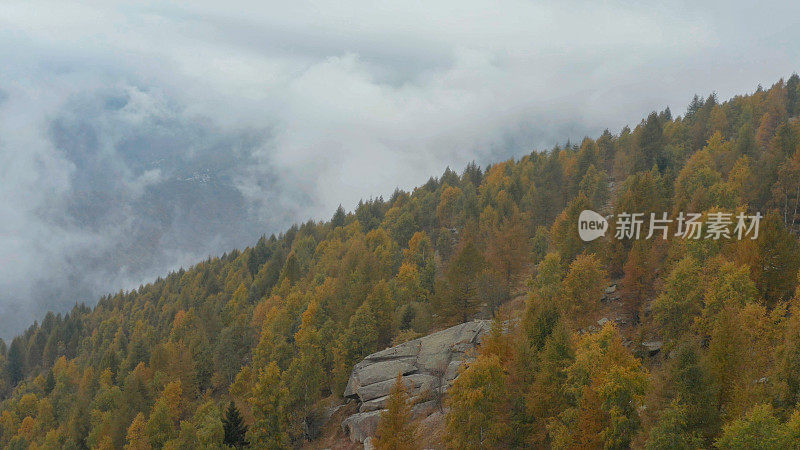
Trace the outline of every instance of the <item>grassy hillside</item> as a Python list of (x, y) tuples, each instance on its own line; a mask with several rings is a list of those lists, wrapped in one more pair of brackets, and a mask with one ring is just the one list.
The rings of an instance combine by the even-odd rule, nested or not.
[[(257, 448), (297, 446), (315, 438), (326, 405), (339, 399), (353, 364), (371, 352), (474, 317), (494, 315), (520, 284), (530, 289), (517, 329), (489, 338), (476, 362), (460, 377), (450, 396), (446, 441), (457, 447), (605, 447), (734, 446), (764, 434), (780, 446), (800, 435), (800, 298), (795, 294), (800, 263), (796, 234), (800, 226), (800, 95), (796, 74), (787, 81), (719, 104), (715, 96), (693, 99), (684, 117), (673, 118), (669, 110), (653, 113), (636, 126), (486, 167), (468, 166), (460, 174), (450, 170), (410, 192), (396, 191), (390, 198), (365, 201), (349, 214), (340, 208), (328, 222), (297, 225), (279, 236), (263, 237), (253, 247), (212, 258), (132, 291), (105, 296), (93, 309), (79, 304), (67, 315), (50, 314), (7, 345), (0, 340), (0, 446), (11, 448), (214, 448), (246, 440)], [(577, 217), (583, 208), (612, 213), (746, 212), (763, 214), (759, 239), (600, 239), (586, 244), (577, 237)], [(610, 280), (618, 280), (621, 296), (614, 309), (599, 301)], [(643, 341), (663, 341), (662, 350), (653, 357), (638, 344)], [(598, 327), (597, 320), (613, 312), (623, 319)]]

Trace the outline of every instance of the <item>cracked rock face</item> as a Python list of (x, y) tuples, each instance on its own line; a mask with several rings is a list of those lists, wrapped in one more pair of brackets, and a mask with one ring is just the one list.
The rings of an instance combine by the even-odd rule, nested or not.
[(358, 400), (361, 404), (358, 413), (347, 418), (341, 425), (353, 442), (363, 442), (375, 433), (381, 410), (385, 405), (398, 373), (402, 375), (412, 401), (416, 404), (414, 413), (421, 413), (424, 405), (429, 411), (431, 402), (420, 404), (429, 393), (446, 391), (456, 377), (460, 366), (474, 357), (472, 350), (480, 343), (483, 337), (491, 329), (491, 322), (487, 320), (477, 320), (465, 323), (371, 354), (354, 366), (343, 396)]

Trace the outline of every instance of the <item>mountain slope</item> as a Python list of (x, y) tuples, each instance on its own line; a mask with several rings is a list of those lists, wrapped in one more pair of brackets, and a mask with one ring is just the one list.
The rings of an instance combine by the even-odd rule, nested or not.
[[(798, 78), (719, 104), (714, 96), (694, 99), (684, 117), (673, 118), (669, 110), (651, 114), (635, 128), (499, 163), (483, 170), (472, 164), (459, 174), (449, 170), (412, 191), (363, 202), (350, 214), (340, 208), (327, 223), (304, 223), (247, 248), (209, 259), (132, 291), (106, 296), (92, 309), (78, 304), (68, 315), (49, 314), (0, 351), (0, 446), (70, 448), (218, 447), (234, 438), (225, 433), (226, 405), (233, 400), (249, 429), (247, 439), (256, 446), (293, 446), (315, 439), (314, 429), (329, 401), (339, 402), (354, 363), (375, 351), (478, 316), (492, 316), (537, 263), (529, 284), (531, 292), (518, 330), (489, 340), (473, 370), (455, 387), (448, 421), (463, 424), (491, 420), (494, 445), (627, 445), (656, 442), (671, 432), (707, 445), (736, 431), (735, 420), (748, 421), (754, 405), (767, 404), (779, 427), (799, 398), (796, 322), (792, 298), (798, 277), (797, 239), (800, 172)], [(603, 239), (586, 244), (577, 237), (577, 214), (584, 209), (604, 210), (613, 203), (613, 212), (702, 212), (714, 209), (757, 211), (765, 215), (760, 240), (709, 244), (682, 240), (623, 241)], [(609, 277), (621, 278), (622, 304), (637, 320), (625, 334), (628, 339), (658, 338), (686, 360), (684, 369), (632, 354), (612, 326), (590, 332), (598, 317), (598, 301)], [(494, 382), (499, 396), (480, 400), (492, 419), (459, 415), (481, 380)], [(469, 447), (474, 441), (468, 427), (450, 426), (450, 438)], [(698, 386), (681, 390), (673, 373), (695, 371)], [(686, 405), (680, 394), (709, 391), (708, 397)], [(759, 370), (743, 368), (736, 361), (759, 360)], [(712, 418), (692, 405), (705, 405), (715, 413)], [(617, 181), (610, 201), (609, 176)], [(739, 327), (764, 333), (732, 333)]]

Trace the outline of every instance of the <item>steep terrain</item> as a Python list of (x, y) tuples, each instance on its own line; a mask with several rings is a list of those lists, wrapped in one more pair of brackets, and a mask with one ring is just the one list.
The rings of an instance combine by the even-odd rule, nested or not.
[[(67, 315), (49, 314), (7, 345), (0, 341), (0, 447), (9, 448), (219, 448), (225, 445), (263, 448), (360, 446), (367, 414), (376, 446), (410, 434), (425, 447), (482, 447), (665, 448), (670, 446), (734, 448), (738, 442), (770, 437), (778, 448), (792, 445), (800, 434), (800, 301), (796, 293), (800, 255), (797, 239), (800, 206), (800, 79), (793, 77), (720, 104), (714, 96), (695, 98), (681, 118), (667, 110), (652, 113), (637, 126), (481, 168), (471, 164), (460, 173), (449, 170), (412, 191), (362, 202), (352, 213), (339, 208), (329, 221), (299, 224), (278, 236), (263, 237), (252, 247), (213, 257), (136, 289), (102, 297), (94, 308), (78, 305)], [(577, 217), (584, 208), (608, 214), (665, 212), (674, 218), (681, 212), (762, 214), (759, 239), (614, 239), (613, 232), (588, 244), (577, 237)], [(418, 414), (426, 402), (435, 409)]]

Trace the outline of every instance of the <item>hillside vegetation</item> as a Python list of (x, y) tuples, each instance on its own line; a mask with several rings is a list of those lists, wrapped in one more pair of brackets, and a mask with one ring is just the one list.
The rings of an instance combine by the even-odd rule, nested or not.
[[(652, 113), (637, 126), (481, 168), (472, 163), (460, 173), (449, 170), (412, 191), (361, 202), (352, 213), (339, 208), (329, 222), (306, 222), (277, 236), (263, 237), (252, 247), (207, 260), (131, 291), (103, 297), (93, 308), (77, 304), (69, 314), (49, 314), (0, 350), (0, 448), (220, 448), (224, 445), (281, 448), (314, 444), (328, 404), (338, 403), (353, 365), (372, 352), (472, 318), (497, 316), (508, 326), (487, 338), (476, 361), (460, 375), (448, 396), (443, 447), (670, 448), (752, 448), (757, 444), (779, 448), (800, 442), (800, 296), (796, 291), (800, 256), (796, 235), (800, 225), (800, 80), (795, 76), (720, 104), (714, 95), (694, 98), (684, 116), (673, 118), (669, 110)], [(578, 214), (585, 209), (611, 213), (747, 212), (764, 214), (758, 239), (613, 239), (613, 234), (586, 244), (577, 237)], [(402, 401), (393, 398), (376, 443), (392, 448), (392, 435), (408, 435), (415, 428)], [(596, 324), (609, 310), (600, 300), (612, 279), (619, 284), (619, 320)], [(518, 286), (528, 286), (524, 308), (505, 308)], [(664, 342), (659, 352), (643, 350), (642, 341)]]

